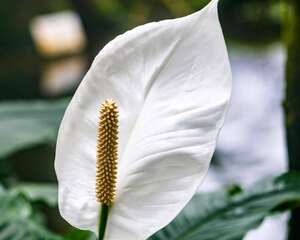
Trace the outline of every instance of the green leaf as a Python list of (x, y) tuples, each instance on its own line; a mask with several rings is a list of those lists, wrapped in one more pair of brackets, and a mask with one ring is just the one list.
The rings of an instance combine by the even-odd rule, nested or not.
[(226, 191), (214, 193), (196, 195), (178, 216), (178, 217), (163, 229), (151, 237), (150, 240), (200, 240), (235, 240), (242, 239), (245, 234), (250, 230), (259, 226), (265, 217), (280, 211), (290, 209), (300, 204), (300, 174), (293, 173), (289, 173), (274, 179), (267, 179), (256, 184), (251, 188), (246, 191), (231, 195)]
[(0, 217), (0, 240), (62, 240), (62, 238), (54, 234), (49, 231), (43, 226), (44, 220), (43, 215), (35, 209), (32, 206), (27, 198), (23, 195), (15, 192), (2, 189), (0, 192), (0, 210), (1, 214)]
[(62, 117), (68, 103), (68, 100), (60, 100), (51, 102), (47, 101), (12, 102), (4, 102), (0, 104), (0, 159), (19, 150), (35, 145), (43, 143), (51, 143), (56, 141), (57, 130)]
[(95, 234), (89, 231), (85, 231), (77, 229), (75, 229), (69, 233), (64, 239), (65, 240), (97, 240), (97, 239)]
[(58, 192), (57, 185), (48, 183), (46, 184), (38, 183), (40, 184), (34, 183), (23, 183), (18, 185), (11, 190), (13, 194), (22, 194), (28, 199), (31, 201), (36, 202), (34, 201), (39, 201), (43, 202), (52, 207), (56, 207), (57, 205), (57, 198)]
[[(5, 190), (0, 184), (0, 210), (2, 214), (2, 203), (4, 208), (7, 209), (7, 215), (0, 215), (0, 239), (15, 240), (22, 239), (17, 236), (19, 235), (25, 238), (24, 239), (33, 240), (39, 239), (44, 240), (98, 240), (93, 232), (80, 230), (75, 228), (65, 236), (56, 235), (46, 230), (44, 226), (44, 218), (42, 214), (32, 207), (34, 202), (42, 202), (52, 207), (57, 207), (57, 198), (58, 192), (57, 185), (48, 183), (47, 184), (41, 183), (21, 183), (7, 190)], [(3, 233), (4, 236), (8, 234), (9, 238), (1, 238)], [(23, 220), (26, 221), (27, 225), (23, 225)], [(7, 227), (3, 228), (2, 222)], [(15, 232), (17, 227), (19, 232)], [(26, 238), (24, 237), (24, 233), (26, 233)]]

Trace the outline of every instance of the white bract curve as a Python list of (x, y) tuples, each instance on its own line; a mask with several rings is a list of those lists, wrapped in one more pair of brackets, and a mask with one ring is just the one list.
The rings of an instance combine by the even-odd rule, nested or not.
[(99, 53), (79, 87), (66, 111), (59, 130), (56, 153), (55, 168), (59, 185), (59, 210), (64, 219), (77, 228), (91, 230), (97, 233), (99, 208), (95, 195), (96, 157), (96, 145), (100, 104), (106, 99), (114, 99), (119, 107), (120, 116), (119, 141), (119, 154), (116, 201), (109, 211), (105, 240), (144, 240), (166, 225), (180, 212), (194, 194), (206, 173), (214, 151), (219, 131), (223, 123), (231, 92), (231, 74), (226, 47), (218, 18), (218, 0), (213, 0), (204, 9), (191, 15), (176, 19), (150, 23), (133, 29), (117, 37), (106, 45)]

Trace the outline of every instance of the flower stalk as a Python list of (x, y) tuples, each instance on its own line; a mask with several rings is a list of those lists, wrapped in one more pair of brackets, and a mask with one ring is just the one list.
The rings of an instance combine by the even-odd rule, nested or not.
[(98, 239), (100, 240), (104, 240), (106, 226), (107, 224), (109, 210), (109, 206), (106, 204), (102, 204), (100, 208), (99, 217), (99, 232)]

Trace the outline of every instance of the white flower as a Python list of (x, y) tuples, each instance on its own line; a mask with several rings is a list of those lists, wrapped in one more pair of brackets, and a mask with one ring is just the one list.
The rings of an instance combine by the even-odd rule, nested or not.
[(72, 225), (81, 229), (88, 229), (98, 233), (99, 204), (96, 200), (95, 186), (96, 178), (96, 156), (100, 104), (110, 98), (115, 100), (119, 108), (119, 159), (115, 201), (110, 210), (107, 224), (105, 240), (144, 240), (166, 225), (175, 217), (191, 198), (202, 181), (215, 148), (217, 136), (223, 123), (231, 92), (231, 73), (226, 48), (218, 19), (217, 8), (218, 0), (214, 0), (202, 10), (186, 17), (151, 23), (138, 27), (119, 36), (106, 45), (99, 53), (75, 94), (64, 116), (59, 132), (57, 146), (55, 165), (59, 186), (59, 207), (61, 215)]

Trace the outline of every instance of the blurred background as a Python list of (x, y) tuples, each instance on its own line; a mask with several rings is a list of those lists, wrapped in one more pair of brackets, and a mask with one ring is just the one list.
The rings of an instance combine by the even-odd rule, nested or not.
[[(0, 127), (0, 179), (3, 186), (12, 186), (17, 183), (30, 182), (56, 183), (53, 166), (55, 137), (57, 127), (69, 97), (71, 97), (94, 58), (105, 44), (119, 34), (138, 25), (153, 21), (183, 16), (198, 10), (207, 4), (208, 0), (59, 0), (2, 0), (0, 11)], [(283, 24), (281, 24), (285, 9), (285, 5), (277, 0), (221, 0), (219, 7), (220, 20), (227, 44), (233, 73), (233, 98), (226, 122), (220, 137), (218, 147), (207, 178), (199, 191), (212, 191), (237, 183), (243, 186), (247, 186), (268, 175), (278, 175), (287, 170), (287, 156), (284, 117), (282, 105), (284, 98), (284, 72), (286, 57), (286, 49), (282, 42)], [(259, 229), (251, 231), (246, 237), (247, 240), (281, 240), (286, 239), (287, 215), (273, 217), (265, 221)], [(48, 227), (57, 232), (67, 232), (68, 226), (58, 214), (56, 207), (45, 207)], [(17, 110), (23, 108), (28, 100), (42, 100), (56, 102), (52, 107), (35, 101), (31, 104), (32, 114), (28, 116)], [(16, 127), (21, 120), (28, 123), (21, 129)]]

